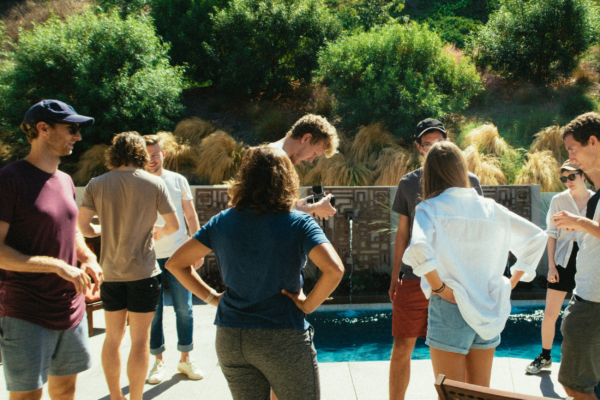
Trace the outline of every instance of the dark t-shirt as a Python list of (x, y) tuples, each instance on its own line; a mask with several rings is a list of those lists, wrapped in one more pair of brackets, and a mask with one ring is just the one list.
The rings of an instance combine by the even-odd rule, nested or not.
[(598, 191), (588, 200), (586, 214), (586, 218), (593, 220), (594, 218), (595, 213), (600, 197), (600, 191)]
[[(50, 175), (24, 160), (18, 160), (0, 170), (0, 220), (10, 224), (5, 243), (23, 254), (31, 256), (46, 256), (60, 259), (71, 265), (76, 266), (76, 226), (78, 214), (73, 183), (70, 176), (60, 171)], [(83, 296), (77, 294), (73, 284), (61, 278), (56, 273), (28, 273), (8, 271), (0, 268), (0, 317), (8, 316), (34, 323), (44, 328), (54, 330), (67, 330), (79, 324), (85, 313), (85, 301)]]
[[(409, 217), (409, 222), (410, 232), (412, 232), (413, 221), (416, 207), (421, 201), (422, 195), (422, 180), (423, 168), (418, 169), (405, 175), (399, 182), (395, 198), (392, 206), (392, 210), (398, 213)], [(475, 189), (479, 195), (484, 195), (477, 177), (473, 174), (469, 172), (469, 179), (471, 187)], [(403, 278), (412, 279), (421, 279), (413, 273), (412, 267), (402, 263), (402, 270), (404, 273)]]
[(219, 302), (215, 324), (222, 327), (257, 329), (289, 329), (306, 330), (309, 326), (301, 310), (299, 310), (291, 299), (281, 293), (281, 288), (293, 293), (299, 292), (303, 285), (301, 271), (305, 266), (308, 255), (315, 246), (329, 242), (322, 230), (310, 215), (296, 210), (286, 213), (267, 212), (258, 216), (251, 208), (241, 211), (230, 208), (215, 216), (192, 237), (214, 251), (220, 272), (227, 289)]

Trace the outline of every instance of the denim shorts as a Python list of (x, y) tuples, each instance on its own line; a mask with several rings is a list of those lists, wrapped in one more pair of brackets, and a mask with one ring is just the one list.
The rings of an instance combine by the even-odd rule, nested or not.
[(76, 327), (63, 331), (49, 330), (32, 323), (15, 318), (5, 316), (0, 318), (0, 347), (2, 348), (3, 364), (7, 390), (11, 392), (25, 392), (40, 389), (47, 381), (48, 375), (57, 376), (68, 376), (77, 374), (91, 368), (92, 364), (88, 344), (88, 336), (87, 323), (85, 318)]
[(457, 305), (449, 302), (436, 295), (432, 295), (430, 299), (428, 314), (428, 328), (426, 342), (428, 346), (444, 351), (463, 354), (468, 354), (470, 349), (479, 349), (484, 350), (497, 347), (500, 343), (500, 335), (490, 340), (485, 340), (478, 335), (467, 323), (462, 316)]

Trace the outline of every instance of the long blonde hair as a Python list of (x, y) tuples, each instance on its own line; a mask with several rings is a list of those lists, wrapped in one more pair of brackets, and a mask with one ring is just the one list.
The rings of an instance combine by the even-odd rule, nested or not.
[(423, 182), (423, 199), (426, 200), (438, 196), (445, 190), (452, 187), (469, 188), (468, 170), (464, 156), (462, 152), (454, 143), (444, 141), (433, 144), (427, 153), (424, 165)]

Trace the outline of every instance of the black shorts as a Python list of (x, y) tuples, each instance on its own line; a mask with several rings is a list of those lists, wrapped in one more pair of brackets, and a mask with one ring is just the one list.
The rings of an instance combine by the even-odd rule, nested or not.
[(576, 261), (578, 250), (578, 246), (577, 242), (574, 242), (572, 252), (568, 261), (566, 269), (559, 265), (556, 265), (557, 270), (559, 275), (559, 282), (553, 283), (549, 282), (547, 288), (559, 291), (568, 292), (572, 292), (575, 287)]
[(158, 304), (161, 289), (160, 274), (153, 277), (136, 281), (120, 282), (103, 282), (100, 289), (101, 299), (103, 303), (103, 307), (105, 311), (119, 311), (125, 309), (131, 312), (142, 313), (155, 312)]

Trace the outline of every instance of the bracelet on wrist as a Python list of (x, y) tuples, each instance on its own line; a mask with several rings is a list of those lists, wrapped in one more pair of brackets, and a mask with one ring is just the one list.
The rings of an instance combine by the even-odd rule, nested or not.
[(212, 300), (217, 293), (218, 292), (214, 289), (211, 289), (211, 291), (204, 301), (206, 304), (210, 304)]
[(436, 290), (432, 289), (432, 292), (436, 293), (437, 294), (438, 294), (444, 291), (446, 287), (446, 286), (444, 282), (440, 288)]

